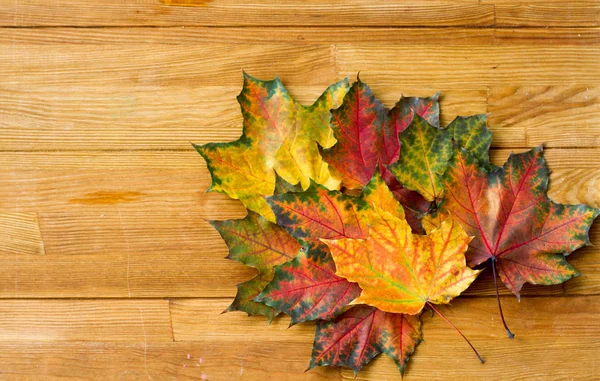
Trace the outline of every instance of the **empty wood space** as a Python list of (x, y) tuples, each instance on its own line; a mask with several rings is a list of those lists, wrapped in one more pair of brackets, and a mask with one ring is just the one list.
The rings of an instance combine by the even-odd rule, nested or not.
[[(426, 96), (441, 91), (442, 124), (459, 115), (486, 113), (494, 138), (492, 160), (500, 165), (509, 154), (543, 144), (551, 172), (550, 198), (561, 203), (600, 205), (600, 0), (380, 0), (374, 1), (290, 0), (142, 0), (131, 2), (116, 0), (0, 0), (0, 299), (0, 380), (343, 380), (355, 377), (349, 369), (319, 368), (306, 372), (315, 324), (301, 324), (288, 329), (289, 320), (281, 317), (268, 326), (266, 319), (238, 313), (221, 314), (236, 293), (236, 284), (251, 278), (255, 271), (225, 259), (228, 248), (205, 219), (243, 218), (245, 211), (241, 204), (220, 194), (204, 193), (211, 181), (205, 163), (189, 144), (235, 140), (241, 132), (242, 118), (235, 98), (242, 85), (242, 70), (263, 80), (279, 76), (292, 94), (304, 104), (312, 103), (329, 83), (359, 74), (388, 107), (402, 95)], [(516, 340), (507, 340), (498, 317), (491, 274), (485, 272), (466, 293), (442, 309), (484, 355), (486, 364), (480, 365), (465, 343), (441, 319), (423, 315), (424, 340), (408, 366), (405, 380), (594, 380), (600, 376), (600, 228), (596, 225), (589, 234), (593, 245), (571, 254), (570, 261), (583, 275), (556, 287), (525, 287), (520, 303), (504, 289), (501, 300)], [(401, 380), (393, 361), (382, 356), (358, 374), (359, 381)]]

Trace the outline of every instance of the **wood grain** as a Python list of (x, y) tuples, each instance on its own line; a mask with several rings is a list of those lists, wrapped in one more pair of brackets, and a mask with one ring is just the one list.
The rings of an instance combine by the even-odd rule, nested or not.
[(95, 341), (118, 342), (168, 342), (172, 340), (168, 301), (158, 300), (114, 300), (108, 301), (85, 300), (1, 300), (0, 305), (0, 342), (11, 341)]
[[(600, 145), (600, 109), (599, 105), (600, 87), (581, 86), (556, 86), (538, 87), (534, 86), (518, 87), (493, 87), (489, 89), (488, 104), (489, 125), (498, 131), (520, 131), (523, 142), (514, 141), (510, 143), (532, 147), (543, 143), (547, 147), (573, 147), (582, 146), (595, 147)], [(515, 139), (515, 134), (511, 134)]]
[(142, 380), (203, 381), (203, 374), (208, 381), (250, 380), (265, 380), (269, 379), (289, 381), (341, 381), (340, 371), (336, 368), (321, 368), (304, 373), (311, 348), (310, 343), (298, 343), (293, 340), (272, 342), (268, 341), (247, 341), (242, 345), (236, 345), (227, 341), (208, 337), (192, 342), (173, 342), (169, 343), (157, 342), (31, 342), (26, 346), (16, 342), (0, 342), (0, 378), (24, 380), (89, 380), (90, 378), (104, 380)]
[(0, 253), (7, 256), (12, 254), (21, 255), (44, 255), (44, 244), (39, 225), (38, 216), (34, 213), (0, 213)]
[[(349, 26), (379, 26), (383, 25), (406, 26), (422, 25), (437, 26), (473, 25), (481, 26), (492, 25), (494, 21), (494, 5), (481, 5), (475, 0), (461, 0), (453, 2), (445, 0), (436, 0), (425, 3), (415, 0), (373, 1), (367, 4), (359, 0), (351, 0), (344, 2), (312, 0), (300, 2), (271, 0), (239, 2), (232, 0), (197, 0), (193, 1), (167, 0), (160, 2), (156, 0), (139, 0), (134, 3), (115, 0), (104, 0), (91, 3), (74, 0), (58, 0), (50, 7), (43, 1), (6, 0), (2, 3), (0, 25), (9, 26), (124, 26), (188, 26), (192, 25), (223, 26), (289, 25), (318, 26), (342, 25)], [(172, 6), (168, 4), (197, 5), (196, 7)]]
[[(475, 83), (490, 86), (513, 84), (535, 86), (575, 84), (592, 86), (600, 83), (599, 69), (597, 63), (600, 58), (600, 48), (596, 46), (592, 47), (570, 46), (516, 46), (480, 47), (440, 46), (439, 48), (418, 50), (410, 47), (390, 46), (385, 49), (365, 44), (356, 44), (339, 44), (336, 48), (336, 60), (339, 76), (350, 75), (360, 70), (362, 79), (368, 83), (377, 83), (381, 85), (402, 84), (410, 86), (437, 86), (443, 89), (464, 88)], [(404, 60), (398, 57), (411, 57)]]
[(494, 5), (495, 11), (495, 24), (502, 26), (539, 26), (562, 27), (574, 26), (583, 27), (594, 27), (599, 25), (600, 4), (596, 1), (591, 0), (568, 0), (566, 1), (558, 0), (482, 0), (480, 4), (485, 4)]

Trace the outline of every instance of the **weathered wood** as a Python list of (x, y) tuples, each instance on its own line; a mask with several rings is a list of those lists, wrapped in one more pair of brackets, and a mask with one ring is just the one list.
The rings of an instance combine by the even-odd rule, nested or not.
[(49, 341), (53, 342), (70, 341), (142, 342), (172, 342), (169, 308), (169, 302), (164, 300), (0, 300), (0, 342), (15, 341)]
[(537, 27), (541, 26), (556, 27), (566, 27), (570, 26), (585, 27), (594, 27), (599, 25), (600, 4), (597, 1), (590, 0), (482, 0), (481, 4), (495, 5), (495, 24), (501, 26), (524, 26)]
[(592, 47), (572, 46), (513, 46), (481, 47), (441, 46), (434, 49), (417, 49), (413, 47), (391, 46), (384, 48), (361, 43), (354, 44), (340, 44), (336, 46), (336, 62), (338, 69), (338, 76), (350, 75), (360, 70), (362, 79), (366, 82), (382, 85), (402, 84), (408, 86), (435, 86), (443, 89), (462, 88), (476, 84), (492, 86), (520, 85), (537, 86), (573, 84), (591, 86), (600, 84), (599, 70), (597, 63), (600, 59), (600, 48), (596, 46)]
[(34, 342), (0, 342), (0, 378), (24, 380), (50, 380), (57, 381), (66, 379), (80, 381), (93, 379), (104, 380), (133, 380), (204, 381), (203, 376), (210, 381), (251, 380), (320, 381), (341, 381), (340, 369), (334, 368), (321, 368), (304, 373), (311, 348), (309, 341), (300, 343), (293, 340), (271, 342), (246, 340), (241, 344), (216, 338), (205, 337), (197, 341), (164, 343), (160, 342)]
[[(338, 25), (355, 26), (378, 26), (383, 25), (406, 26), (451, 26), (474, 25), (481, 26), (492, 25), (494, 21), (494, 5), (481, 5), (475, 0), (462, 0), (456, 1), (436, 0), (425, 3), (417, 0), (372, 1), (367, 4), (359, 0), (353, 0), (344, 2), (311, 0), (301, 2), (270, 0), (243, 2), (232, 0), (209, 1), (205, 0), (141, 0), (132, 3), (115, 0), (105, 0), (89, 3), (73, 0), (56, 0), (50, 8), (41, 0), (33, 1), (5, 0), (0, 8), (0, 25), (7, 26), (172, 26), (204, 25), (209, 26), (255, 26), (259, 25), (326, 26)], [(175, 4), (196, 6), (174, 6)]]
[(535, 146), (543, 143), (547, 147), (598, 147), (600, 143), (600, 111), (599, 105), (600, 87), (585, 85), (575, 85), (573, 86), (556, 86), (538, 87), (534, 86), (514, 87), (491, 87), (488, 96), (488, 123), (501, 138), (507, 130), (513, 132), (510, 143), (527, 147)]
[(44, 255), (44, 243), (40, 231), (38, 217), (35, 213), (0, 213), (0, 253), (7, 256), (12, 254), (21, 255)]

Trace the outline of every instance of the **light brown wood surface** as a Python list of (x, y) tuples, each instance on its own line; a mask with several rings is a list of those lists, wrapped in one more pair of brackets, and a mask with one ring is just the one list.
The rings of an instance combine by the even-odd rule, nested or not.
[[(558, 202), (600, 206), (600, 1), (492, 0), (280, 1), (188, 0), (92, 1), (82, 0), (0, 0), (0, 294), (0, 380), (352, 380), (351, 370), (325, 367), (305, 372), (310, 354), (314, 324), (301, 324), (288, 329), (285, 317), (267, 326), (265, 319), (223, 312), (235, 294), (235, 285), (253, 276), (255, 271), (225, 259), (226, 246), (205, 219), (241, 218), (245, 212), (241, 204), (220, 194), (204, 193), (211, 180), (203, 160), (189, 144), (234, 140), (241, 132), (241, 116), (235, 98), (241, 87), (242, 70), (265, 80), (278, 74), (293, 95), (303, 103), (311, 103), (329, 83), (358, 73), (388, 107), (402, 95), (429, 95), (441, 90), (442, 124), (459, 115), (486, 113), (494, 138), (492, 160), (500, 164), (509, 155), (543, 143), (551, 174), (550, 198)], [(408, 367), (405, 380), (600, 380), (600, 228), (594, 227), (590, 234), (593, 245), (572, 254), (569, 259), (583, 275), (556, 287), (525, 287), (520, 303), (504, 289), (502, 303), (516, 340), (507, 340), (499, 320), (490, 273), (484, 273), (465, 294), (443, 310), (482, 353), (487, 363), (480, 365), (464, 342), (441, 319), (424, 316), (424, 340)], [(360, 381), (401, 380), (392, 361), (382, 356), (358, 374)]]

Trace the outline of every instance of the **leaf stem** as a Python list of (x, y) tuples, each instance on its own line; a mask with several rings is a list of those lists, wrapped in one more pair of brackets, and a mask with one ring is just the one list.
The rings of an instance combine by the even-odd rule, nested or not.
[(500, 314), (501, 318), (503, 324), (507, 334), (510, 339), (514, 339), (515, 335), (509, 330), (505, 321), (503, 313), (499, 296), (498, 283), (497, 285), (496, 263), (496, 257), (492, 256), (492, 266), (494, 281), (496, 296)]
[(459, 333), (465, 340), (469, 345), (476, 355), (481, 363), (483, 364), (484, 362), (483, 358), (480, 355), (475, 348), (463, 333), (451, 322), (435, 308), (433, 304), (427, 301), (427, 305), (445, 321)]

